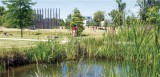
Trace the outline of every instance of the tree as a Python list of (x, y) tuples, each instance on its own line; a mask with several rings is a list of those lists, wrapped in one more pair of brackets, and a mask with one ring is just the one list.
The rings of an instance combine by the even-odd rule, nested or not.
[(70, 28), (71, 28), (75, 25), (77, 25), (77, 36), (80, 36), (84, 29), (83, 24), (84, 17), (81, 15), (80, 11), (76, 8), (75, 8), (72, 15), (70, 23)]
[(98, 11), (94, 13), (94, 19), (93, 17), (94, 22), (96, 22), (98, 26), (100, 26), (100, 22), (103, 21), (104, 21), (105, 15), (104, 17), (105, 12), (103, 11)]
[(122, 0), (116, 0), (116, 1), (118, 5), (118, 10), (115, 10), (115, 9), (111, 11), (108, 15), (112, 17), (112, 20), (116, 26), (122, 26), (123, 25), (125, 21), (125, 17), (124, 12), (126, 5), (126, 3), (123, 3)]
[(107, 27), (108, 25), (108, 20), (105, 20), (104, 22), (104, 26)]
[(116, 1), (118, 5), (118, 10), (122, 12), (123, 12), (126, 7), (126, 3), (123, 3), (122, 0), (116, 0)]
[(21, 39), (23, 36), (23, 30), (24, 28), (29, 26), (33, 24), (33, 15), (34, 11), (32, 10), (31, 6), (35, 4), (35, 3), (32, 2), (32, 0), (7, 0), (7, 1), (6, 5), (7, 3), (7, 8), (8, 8), (6, 17), (7, 21), (7, 22), (11, 23), (9, 25), (12, 27), (16, 27), (21, 29)]
[(66, 21), (65, 25), (68, 30), (70, 27), (70, 23), (72, 16), (73, 15), (69, 14), (66, 19)]
[(126, 3), (123, 3), (122, 0), (116, 0), (116, 1), (118, 5), (119, 18), (120, 24), (119, 23), (120, 26), (124, 24), (125, 20), (125, 16), (124, 11), (126, 7)]
[(104, 26), (107, 31), (107, 27), (109, 23), (108, 24), (108, 20), (105, 20), (104, 22)]
[(160, 5), (160, 1), (158, 0), (137, 0), (137, 3), (140, 8), (140, 10), (139, 14), (141, 19), (146, 22), (147, 20), (147, 18), (151, 17), (147, 15), (147, 14), (145, 13), (150, 11), (147, 9), (154, 7), (155, 6), (159, 6)]
[(65, 23), (63, 19), (60, 19), (60, 26), (65, 26)]
[(137, 19), (134, 15), (133, 13), (131, 16), (127, 16), (126, 21), (127, 25), (129, 26), (133, 24), (133, 22), (136, 22), (137, 20)]
[(149, 18), (146, 18), (147, 23), (150, 24), (155, 24), (156, 25), (160, 23), (160, 21), (158, 20), (160, 20), (159, 7), (157, 6), (152, 7), (147, 9), (148, 13), (147, 11), (146, 16)]
[(114, 25), (118, 26), (122, 25), (123, 20), (122, 22), (121, 17), (121, 13), (117, 10), (113, 10), (109, 13), (108, 14), (110, 17), (111, 15), (112, 20), (114, 24)]
[(5, 10), (6, 11), (4, 7), (2, 6), (0, 6), (0, 26), (2, 26), (5, 20), (4, 18), (5, 14)]

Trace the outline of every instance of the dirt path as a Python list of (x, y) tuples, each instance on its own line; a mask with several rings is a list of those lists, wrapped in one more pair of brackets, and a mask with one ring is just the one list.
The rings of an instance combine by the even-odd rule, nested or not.
[(12, 40), (25, 41), (44, 41), (44, 42), (49, 40), (43, 40), (33, 39), (29, 39), (17, 38), (0, 38), (0, 40)]

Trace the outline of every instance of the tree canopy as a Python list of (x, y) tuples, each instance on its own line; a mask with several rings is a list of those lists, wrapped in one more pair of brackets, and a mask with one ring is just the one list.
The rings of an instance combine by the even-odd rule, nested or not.
[(7, 12), (6, 17), (5, 17), (7, 21), (5, 22), (9, 23), (9, 27), (11, 27), (20, 28), (21, 30), (21, 37), (23, 37), (23, 33), (22, 32), (23, 28), (27, 27), (33, 24), (33, 15), (34, 11), (32, 10), (31, 6), (35, 4), (35, 3), (32, 2), (32, 0), (13, 0), (15, 1), (11, 0), (7, 0), (6, 4), (8, 9)]
[(93, 17), (94, 22), (98, 23), (97, 24), (97, 26), (100, 26), (100, 23), (102, 20), (103, 22), (105, 18), (104, 14), (106, 13), (103, 11), (98, 11), (94, 13), (94, 19)]
[[(147, 19), (151, 17), (149, 16), (148, 16), (146, 12), (152, 12), (151, 9), (152, 7), (152, 10), (155, 6), (157, 8), (158, 7), (157, 11), (159, 9), (160, 1), (158, 0), (137, 0), (138, 6), (140, 7), (140, 11), (139, 14), (141, 19), (146, 22), (147, 21), (149, 21)], [(149, 9), (150, 9), (150, 10), (149, 11)]]
[(4, 22), (5, 11), (6, 11), (4, 7), (2, 6), (0, 6), (0, 26), (2, 26)]
[(116, 9), (112, 10), (109, 14), (108, 12), (108, 15), (111, 16), (112, 20), (116, 26), (122, 26), (124, 24), (125, 20), (125, 13), (124, 15), (125, 12), (124, 11), (126, 7), (126, 3), (123, 3), (122, 0), (116, 0), (116, 1), (118, 5), (118, 10), (114, 10)]
[(80, 12), (76, 7), (73, 11), (73, 14), (71, 16), (70, 27), (71, 25), (70, 29), (71, 28), (75, 25), (77, 25), (78, 29), (77, 30), (77, 35), (80, 36), (84, 29), (83, 24), (84, 17), (83, 17)]

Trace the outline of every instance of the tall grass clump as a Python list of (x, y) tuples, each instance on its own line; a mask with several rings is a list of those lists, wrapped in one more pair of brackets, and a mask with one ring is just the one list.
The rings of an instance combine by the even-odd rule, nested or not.
[[(114, 54), (112, 55), (116, 56), (117, 53), (116, 52), (126, 60), (128, 61), (132, 61), (132, 62), (135, 66), (132, 67), (136, 68), (137, 75), (141, 77), (143, 76), (148, 77), (152, 76), (155, 77), (159, 76), (159, 72), (160, 72), (158, 68), (159, 68), (160, 59), (159, 58), (159, 42), (156, 36), (157, 34), (155, 26), (148, 26), (141, 24), (134, 24), (136, 25), (132, 25), (129, 29), (128, 27), (123, 27), (119, 33), (113, 36), (110, 37), (108, 36), (103, 37), (108, 40), (105, 41), (112, 41), (112, 45), (114, 46), (110, 47), (111, 49), (107, 52), (112, 52), (113, 50)], [(115, 49), (113, 48), (116, 47)], [(150, 27), (152, 28), (149, 28)], [(112, 39), (109, 39), (110, 38)]]
[(32, 63), (33, 62), (38, 62), (36, 61), (41, 62), (55, 62), (55, 61), (63, 59), (64, 56), (65, 58), (65, 52), (62, 50), (64, 49), (63, 46), (56, 41), (54, 41), (50, 40), (50, 41), (44, 43), (44, 42), (39, 43), (36, 47), (31, 48), (27, 50), (26, 51), (26, 56), (28, 60)]
[(148, 77), (152, 76), (155, 77), (160, 76), (159, 71), (160, 73), (160, 70), (158, 69), (160, 66), (160, 55), (159, 48), (160, 50), (159, 42), (160, 38), (158, 37), (159, 35), (157, 31), (157, 26), (152, 26), (154, 25), (149, 26), (142, 23), (133, 23), (131, 27), (125, 26), (120, 28), (121, 31), (116, 34), (105, 34), (103, 37), (103, 39), (87, 38), (80, 41), (81, 45), (84, 45), (80, 47), (84, 47), (85, 49), (84, 51), (87, 53), (88, 57), (96, 57), (114, 59), (123, 60), (127, 62), (130, 62), (134, 64), (131, 68), (136, 69), (135, 73), (136, 71), (137, 76), (141, 77), (143, 76)]

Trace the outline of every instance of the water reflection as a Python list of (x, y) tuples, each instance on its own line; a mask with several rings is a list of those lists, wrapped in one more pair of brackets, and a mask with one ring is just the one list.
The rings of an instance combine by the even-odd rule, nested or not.
[(9, 77), (7, 76), (14, 77), (109, 77), (107, 76), (116, 77), (127, 77), (127, 72), (128, 74), (129, 69), (127, 65), (122, 65), (122, 63), (116, 62), (110, 62), (106, 61), (102, 60), (104, 61), (68, 61), (57, 64), (47, 65), (43, 64), (43, 65), (41, 64), (37, 66), (35, 65), (31, 65), (17, 68), (7, 71), (8, 72), (2, 75), (2, 73), (0, 76), (5, 77)]
[(103, 70), (103, 66), (101, 65), (95, 64), (81, 63), (70, 65), (70, 63), (62, 63), (62, 77), (72, 76), (75, 77), (102, 77), (103, 73), (102, 74)]

